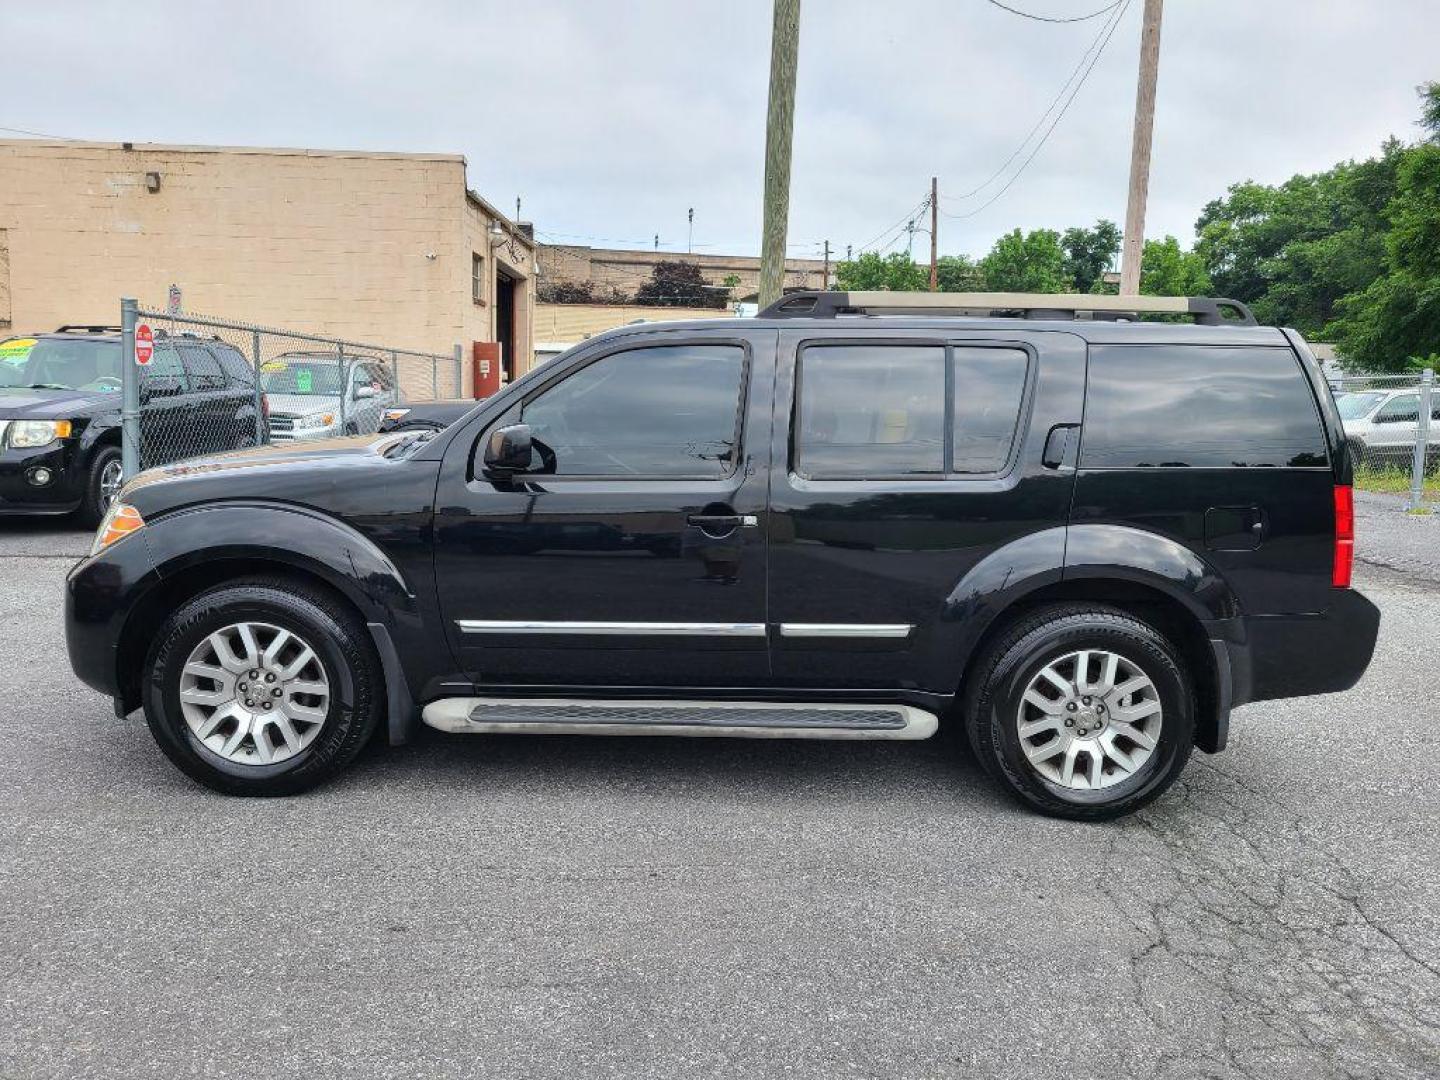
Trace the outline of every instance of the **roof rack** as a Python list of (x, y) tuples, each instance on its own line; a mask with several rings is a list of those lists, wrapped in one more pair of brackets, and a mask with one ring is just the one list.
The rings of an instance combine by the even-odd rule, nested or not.
[(120, 333), (123, 329), (119, 326), (114, 326), (83, 324), (66, 324), (56, 328), (55, 333), (70, 333), (74, 332), (85, 333)]
[(1259, 325), (1247, 305), (1231, 299), (1204, 297), (1129, 296), (1074, 294), (894, 292), (884, 291), (806, 291), (789, 294), (757, 313), (760, 318), (832, 318), (843, 315), (924, 315), (1053, 319), (1136, 320), (1140, 314), (1189, 315), (1199, 325)]

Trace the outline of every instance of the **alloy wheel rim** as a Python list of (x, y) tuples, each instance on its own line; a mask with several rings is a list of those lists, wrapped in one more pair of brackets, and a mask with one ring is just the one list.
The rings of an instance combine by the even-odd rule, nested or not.
[(123, 484), (123, 467), (121, 462), (113, 460), (106, 464), (101, 474), (99, 487), (102, 509), (108, 509), (117, 496)]
[(330, 679), (315, 650), (298, 634), (273, 624), (241, 621), (211, 632), (194, 647), (182, 670), (179, 692), (182, 714), (189, 729), (206, 748), (228, 762), (254, 766), (272, 765), (296, 756), (313, 742), (324, 725), (330, 702)]
[(1029, 682), (1023, 694), (1016, 721), (1021, 746), (1030, 767), (1044, 779), (1066, 789), (1082, 791), (1103, 789), (1135, 776), (1154, 755), (1163, 723), (1163, 710), (1158, 691), (1150, 677), (1134, 662), (1112, 651), (1092, 649), (1070, 652), (1044, 665)]

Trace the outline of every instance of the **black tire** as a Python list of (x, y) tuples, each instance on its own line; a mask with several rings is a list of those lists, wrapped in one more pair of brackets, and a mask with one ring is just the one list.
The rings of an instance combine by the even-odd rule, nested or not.
[[(349, 765), (377, 730), (385, 694), (379, 660), (364, 624), (344, 602), (322, 588), (284, 579), (246, 579), (216, 587), (185, 602), (165, 622), (152, 643), (143, 668), (142, 697), (148, 726), (159, 747), (176, 766), (201, 784), (227, 794), (247, 796), (282, 796), (296, 794), (321, 784)], [(313, 742), (288, 759), (275, 764), (258, 765), (230, 762), (205, 746), (187, 725), (179, 705), (180, 672), (198, 642), (219, 628), (248, 619), (266, 622), (297, 634), (312, 646), (334, 690), (325, 717)]]
[[(1183, 771), (1194, 743), (1195, 699), (1192, 679), (1174, 647), (1156, 629), (1118, 609), (1092, 604), (1065, 604), (1038, 608), (1002, 631), (978, 659), (963, 695), (970, 746), (988, 772), (1022, 802), (1043, 814), (1075, 820), (1104, 821), (1132, 813), (1160, 796)], [(1025, 756), (1016, 722), (1022, 697), (1031, 678), (1054, 659), (1086, 647), (1107, 649), (1138, 665), (1153, 682), (1164, 714), (1159, 736), (1152, 754), (1129, 778), (1094, 791), (1063, 787), (1041, 775)]]
[(86, 487), (78, 514), (79, 521), (85, 527), (93, 529), (98, 526), (108, 508), (102, 489), (105, 471), (113, 464), (119, 464), (122, 456), (119, 447), (106, 445), (99, 448), (93, 456), (86, 477)]

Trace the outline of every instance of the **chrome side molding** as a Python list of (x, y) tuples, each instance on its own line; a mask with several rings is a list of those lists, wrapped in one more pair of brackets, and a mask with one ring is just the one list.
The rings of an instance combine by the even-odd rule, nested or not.
[(485, 620), (457, 620), (458, 628), (467, 634), (615, 635), (638, 636), (689, 636), (766, 637), (766, 626), (762, 623), (625, 622), (589, 621)]
[(913, 624), (851, 624), (829, 623), (781, 623), (780, 636), (787, 638), (883, 638), (890, 639), (907, 638), (913, 630)]

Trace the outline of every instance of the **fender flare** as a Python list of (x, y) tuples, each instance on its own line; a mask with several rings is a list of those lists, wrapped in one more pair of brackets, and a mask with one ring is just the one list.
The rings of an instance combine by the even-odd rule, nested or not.
[(1203, 624), (1235, 618), (1240, 614), (1240, 604), (1232, 589), (1218, 571), (1190, 548), (1162, 534), (1130, 526), (1107, 524), (1070, 525), (1065, 549), (1063, 579), (1067, 581), (1101, 578), (1124, 580), (1154, 588), (1183, 605)]

